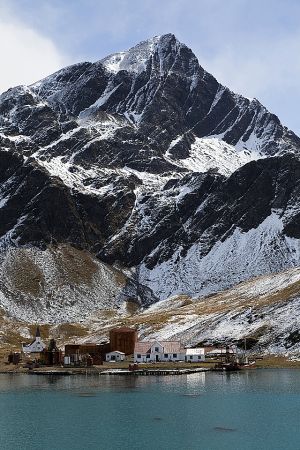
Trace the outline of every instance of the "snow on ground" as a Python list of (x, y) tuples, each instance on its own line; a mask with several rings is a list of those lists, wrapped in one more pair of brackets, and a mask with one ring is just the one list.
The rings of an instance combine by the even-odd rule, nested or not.
[(30, 142), (30, 137), (20, 134), (14, 136), (5, 134), (1, 132), (0, 133), (0, 138), (8, 139), (9, 140), (15, 143)]
[[(207, 297), (190, 298), (186, 296), (170, 298), (143, 310), (138, 310), (134, 313), (128, 311), (122, 303), (111, 304), (111, 297), (119, 292), (112, 283), (110, 269), (102, 267), (99, 279), (98, 268), (86, 285), (91, 284), (87, 290), (82, 282), (78, 285), (70, 283), (68, 268), (64, 268), (59, 278), (57, 270), (61, 270), (60, 264), (67, 255), (62, 247), (60, 256), (49, 249), (45, 257), (45, 252), (35, 253), (28, 251), (19, 257), (19, 263), (25, 266), (22, 258), (30, 257), (31, 262), (42, 269), (45, 284), (51, 289), (43, 295), (33, 296), (25, 312), (22, 307), (23, 303), (19, 295), (25, 280), (18, 283), (18, 289), (6, 280), (15, 268), (12, 259), (6, 258), (4, 265), (5, 281), (8, 289), (15, 293), (13, 298), (8, 299), (2, 289), (3, 277), (0, 286), (0, 308), (6, 309), (7, 321), (13, 324), (14, 317), (22, 321), (22, 324), (16, 323), (15, 328), (24, 336), (28, 334), (26, 324), (35, 323), (51, 323), (50, 334), (59, 333), (58, 324), (71, 323), (82, 326), (86, 330), (84, 335), (78, 335), (77, 342), (99, 342), (106, 338), (110, 328), (121, 326), (137, 326), (141, 339), (178, 339), (185, 345), (195, 345), (201, 342), (229, 342), (250, 337), (259, 339), (254, 351), (299, 355), (300, 345), (295, 338), (300, 327), (300, 268), (293, 268), (281, 273), (265, 275), (237, 285), (226, 291)], [(101, 296), (99, 296), (99, 285), (101, 285)]]
[(157, 265), (151, 271), (143, 264), (140, 269), (140, 281), (151, 289), (160, 300), (167, 299), (170, 295), (185, 294), (193, 296), (198, 295), (206, 295), (229, 287), (236, 283), (264, 273), (277, 272), (300, 264), (300, 241), (296, 239), (291, 239), (281, 235), (283, 227), (282, 220), (275, 211), (256, 228), (243, 233), (238, 227), (224, 242), (218, 241), (208, 253), (203, 257), (201, 243), (195, 243), (187, 252), (186, 256), (182, 257), (179, 248), (169, 260)]
[(117, 309), (124, 303), (122, 292), (126, 283), (126, 277), (113, 268), (102, 263), (91, 255), (84, 251), (80, 251), (66, 245), (55, 248), (49, 248), (43, 251), (35, 248), (22, 249), (10, 248), (4, 253), (0, 253), (0, 307), (13, 318), (31, 323), (57, 323), (76, 322), (80, 323), (100, 309)]
[(159, 44), (160, 36), (156, 36), (146, 41), (140, 43), (126, 52), (122, 52), (113, 54), (105, 58), (101, 61), (104, 66), (110, 71), (114, 73), (124, 70), (138, 74), (146, 70), (146, 64), (150, 56), (155, 50)]
[(195, 142), (191, 145), (189, 158), (173, 160), (170, 151), (181, 139), (183, 137), (179, 136), (172, 141), (165, 155), (165, 159), (180, 167), (187, 169), (193, 172), (207, 172), (208, 170), (215, 169), (220, 173), (226, 176), (228, 176), (236, 170), (252, 160), (256, 160), (263, 157), (259, 153), (252, 151), (242, 149), (238, 151), (235, 147), (216, 137), (199, 138), (195, 137)]
[(7, 197), (3, 198), (0, 200), (0, 209), (4, 207), (7, 202), (9, 198)]
[(188, 343), (192, 345), (202, 341), (217, 342), (237, 340), (252, 337), (258, 339), (258, 348), (267, 352), (279, 353), (292, 352), (300, 354), (300, 343), (293, 340), (293, 335), (300, 327), (300, 268), (293, 268), (284, 272), (262, 276), (240, 284), (226, 291), (207, 297), (196, 298), (183, 301), (181, 297), (173, 297), (153, 305), (145, 310), (136, 318), (140, 320), (140, 329), (144, 337), (155, 339), (181, 339), (184, 344)]
[(211, 105), (210, 109), (207, 114), (208, 116), (210, 113), (218, 103), (222, 97), (223, 93), (226, 92), (227, 88), (223, 86), (220, 85), (218, 89), (214, 99)]
[[(100, 188), (93, 186), (97, 179), (112, 175), (128, 177), (131, 175), (135, 175), (142, 183), (136, 187), (135, 192), (137, 196), (141, 193), (147, 191), (154, 191), (161, 188), (172, 176), (160, 176), (145, 172), (140, 172), (125, 166), (124, 168), (116, 169), (111, 169), (107, 168), (103, 169), (95, 165), (87, 169), (78, 164), (74, 165), (71, 158), (66, 161), (66, 156), (58, 156), (47, 160), (36, 157), (36, 159), (40, 165), (44, 167), (51, 175), (59, 178), (63, 181), (65, 185), (82, 193), (100, 196), (107, 194), (109, 191), (113, 190), (113, 186), (108, 184)], [(88, 179), (90, 183), (86, 183)], [(1, 200), (0, 202), (0, 209), (1, 207)]]
[(110, 322), (99, 317), (90, 319), (89, 325), (93, 336), (98, 336), (100, 330), (104, 333), (111, 326), (117, 326), (121, 323), (130, 326), (137, 325), (141, 339), (180, 339), (184, 345), (195, 345), (201, 342), (230, 342), (248, 337), (258, 339), (256, 350), (263, 352), (299, 354), (300, 350), (300, 343), (293, 340), (293, 335), (300, 327), (300, 268), (293, 268), (281, 273), (265, 275), (237, 285), (226, 291), (211, 296), (191, 299), (186, 296), (182, 297), (172, 297), (133, 315), (120, 317), (114, 316)]
[(146, 312), (148, 313), (163, 311), (163, 312), (179, 307), (181, 307), (193, 301), (187, 296), (183, 295), (181, 296), (173, 296), (155, 303), (148, 308), (147, 308)]
[(85, 169), (79, 165), (76, 165), (76, 170), (69, 170), (74, 167), (72, 163), (68, 162), (64, 162), (65, 157), (61, 156), (52, 158), (48, 161), (43, 160), (39, 159), (38, 162), (42, 166), (53, 176), (59, 177), (63, 181), (65, 185), (80, 192), (85, 193), (101, 196), (108, 192), (112, 188), (109, 184), (101, 188), (94, 188), (91, 180), (91, 184), (86, 184), (86, 180), (90, 178), (96, 180), (97, 176), (103, 175), (103, 172), (96, 167), (92, 169)]
[(158, 330), (153, 330), (151, 326), (143, 326), (141, 331), (143, 332), (140, 334), (150, 340), (172, 340), (180, 338), (191, 328), (195, 326), (199, 323), (199, 316), (197, 315), (189, 314), (188, 316), (186, 315), (179, 316), (177, 315), (172, 318), (168, 320), (166, 324)]

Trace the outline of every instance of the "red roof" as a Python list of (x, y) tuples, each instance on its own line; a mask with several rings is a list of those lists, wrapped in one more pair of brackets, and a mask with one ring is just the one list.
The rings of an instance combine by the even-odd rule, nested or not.
[(134, 352), (143, 354), (150, 353), (151, 346), (155, 343), (155, 341), (151, 342), (149, 341), (145, 341), (147, 342), (137, 342), (135, 343)]
[(160, 344), (163, 348), (163, 353), (178, 353), (186, 351), (181, 347), (181, 345), (180, 341), (143, 341), (141, 342), (136, 342), (134, 350), (135, 353), (139, 353), (144, 354), (150, 353), (151, 348), (155, 343)]
[(178, 353), (186, 351), (181, 347), (181, 345), (180, 341), (164, 341), (160, 343), (164, 348), (164, 353)]

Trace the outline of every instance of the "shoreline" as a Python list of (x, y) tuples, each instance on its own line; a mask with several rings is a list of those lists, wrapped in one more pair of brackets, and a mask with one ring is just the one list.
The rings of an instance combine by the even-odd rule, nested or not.
[[(154, 375), (158, 374), (171, 375), (176, 375), (210, 371), (217, 361), (207, 362), (199, 364), (179, 363), (166, 363), (144, 364), (139, 365), (138, 370), (132, 372), (128, 370), (129, 361), (117, 364), (106, 363), (102, 365), (89, 367), (68, 367), (44, 366), (32, 369), (25, 368), (20, 365), (16, 366), (10, 365), (0, 362), (0, 374), (26, 374), (64, 376), (79, 375), (126, 375), (144, 376), (150, 372)], [(244, 368), (241, 372), (257, 369), (300, 369), (300, 360), (293, 360), (286, 357), (276, 356), (269, 356), (257, 360), (255, 366), (251, 368)]]

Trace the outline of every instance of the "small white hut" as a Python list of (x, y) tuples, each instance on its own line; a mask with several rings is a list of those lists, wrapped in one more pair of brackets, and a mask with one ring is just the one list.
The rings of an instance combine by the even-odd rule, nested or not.
[(118, 351), (113, 351), (106, 354), (106, 361), (108, 362), (112, 362), (124, 361), (125, 357), (125, 353)]

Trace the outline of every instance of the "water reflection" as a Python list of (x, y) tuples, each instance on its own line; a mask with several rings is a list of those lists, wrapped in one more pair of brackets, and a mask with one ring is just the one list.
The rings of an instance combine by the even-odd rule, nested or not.
[(122, 376), (96, 375), (84, 376), (80, 375), (70, 376), (42, 376), (18, 374), (0, 374), (0, 393), (37, 390), (64, 391), (81, 391), (90, 393), (91, 389), (97, 393), (113, 391), (115, 393), (122, 393), (123, 395), (148, 391), (152, 392), (156, 390), (157, 386), (166, 393), (174, 393), (179, 392), (190, 396), (203, 394), (207, 391), (212, 392), (235, 393), (247, 391), (278, 392), (286, 393), (291, 392), (300, 394), (300, 371), (296, 369), (289, 370), (285, 369), (278, 370), (271, 369), (267, 370), (252, 370), (233, 373), (216, 373), (208, 372), (177, 376)]
[(254, 370), (236, 373), (200, 373), (178, 376), (73, 376), (57, 377), (26, 375), (0, 375), (0, 450), (10, 450), (14, 448), (54, 450), (59, 449), (135, 449), (194, 450), (202, 448), (255, 450), (260, 448), (266, 450), (299, 448), (300, 370)]

